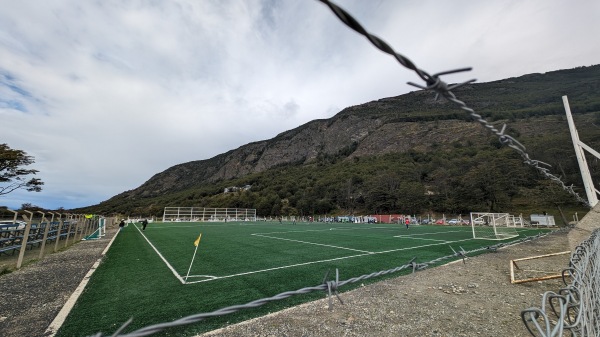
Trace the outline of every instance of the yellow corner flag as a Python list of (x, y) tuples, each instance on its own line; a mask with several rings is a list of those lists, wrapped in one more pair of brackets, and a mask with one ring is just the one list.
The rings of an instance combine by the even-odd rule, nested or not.
[(202, 234), (200, 234), (198, 238), (194, 241), (194, 245), (197, 247), (199, 245), (201, 238)]

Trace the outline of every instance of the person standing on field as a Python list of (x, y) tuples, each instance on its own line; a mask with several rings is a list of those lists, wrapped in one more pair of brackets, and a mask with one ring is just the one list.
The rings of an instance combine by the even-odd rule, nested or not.
[(145, 230), (147, 225), (148, 225), (148, 223), (147, 219), (143, 219), (142, 222), (142, 230)]
[(406, 229), (407, 229), (409, 228), (410, 220), (408, 217), (406, 219), (405, 217), (405, 221)]

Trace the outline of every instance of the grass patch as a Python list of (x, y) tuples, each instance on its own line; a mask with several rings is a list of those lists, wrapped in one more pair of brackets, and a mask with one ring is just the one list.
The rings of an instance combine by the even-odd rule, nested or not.
[[(321, 284), (326, 271), (339, 269), (341, 280), (404, 265), (414, 257), (420, 262), (427, 262), (435, 258), (452, 254), (452, 248), (469, 250), (498, 242), (471, 239), (471, 227), (413, 226), (408, 230), (402, 226), (382, 224), (280, 224), (242, 222), (238, 223), (185, 223), (151, 224), (144, 233), (136, 226), (129, 226), (121, 231), (57, 336), (86, 336), (98, 333), (111, 334), (132, 316), (134, 321), (127, 327), (126, 333), (149, 325), (175, 320), (193, 314), (212, 311), (228, 306), (245, 303), (284, 292)], [(169, 329), (155, 336), (190, 336), (322, 297), (326, 294), (313, 292), (225, 316), (211, 318), (202, 322), (183, 327)], [(193, 243), (201, 232), (202, 238), (186, 285), (179, 280), (186, 276), (195, 248)], [(521, 235), (535, 235), (541, 230), (521, 230)], [(346, 285), (339, 291), (347, 291), (360, 285)], [(376, 282), (384, 278), (377, 278), (363, 283)], [(394, 277), (403, 273), (398, 273), (386, 277)]]

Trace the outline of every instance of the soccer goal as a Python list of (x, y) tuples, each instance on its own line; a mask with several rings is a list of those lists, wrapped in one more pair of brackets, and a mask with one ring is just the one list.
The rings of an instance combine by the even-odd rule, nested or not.
[(101, 218), (99, 219), (98, 220), (98, 226), (96, 230), (89, 235), (83, 238), (82, 240), (87, 240), (100, 239), (105, 236), (106, 232), (106, 220), (105, 218)]
[(216, 222), (237, 221), (256, 221), (256, 209), (234, 208), (215, 208), (193, 207), (165, 207), (163, 215), (163, 222), (201, 222), (212, 221)]
[(515, 228), (520, 225), (515, 222), (515, 218), (507, 213), (474, 213), (470, 213), (473, 238), (477, 239), (500, 240), (513, 238), (519, 236)]

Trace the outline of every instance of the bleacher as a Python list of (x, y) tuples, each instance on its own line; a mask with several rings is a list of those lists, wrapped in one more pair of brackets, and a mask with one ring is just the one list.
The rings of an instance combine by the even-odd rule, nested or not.
[(59, 241), (69, 238), (74, 238), (77, 233), (77, 226), (72, 226), (73, 221), (57, 221), (51, 222), (32, 223), (27, 236), (27, 240), (24, 239), (28, 228), (20, 228), (13, 224), (0, 224), (0, 254), (12, 255), (16, 252), (21, 250), (24, 242), (26, 242), (24, 249), (30, 249), (41, 246), (43, 242), (49, 243), (56, 241), (58, 236)]
[[(39, 211), (35, 213), (30, 211), (14, 211), (5, 209), (3, 214), (12, 213), (12, 219), (0, 213), (0, 250), (0, 258), (13, 259), (13, 255), (18, 255), (16, 262), (17, 270), (22, 266), (27, 250), (38, 250), (32, 255), (39, 253), (39, 259), (51, 251), (55, 252), (81, 240), (99, 239), (103, 237), (106, 226), (114, 225), (115, 219), (101, 216), (78, 214), (62, 214), (50, 212), (46, 213)], [(22, 217), (25, 221), (17, 220)]]

